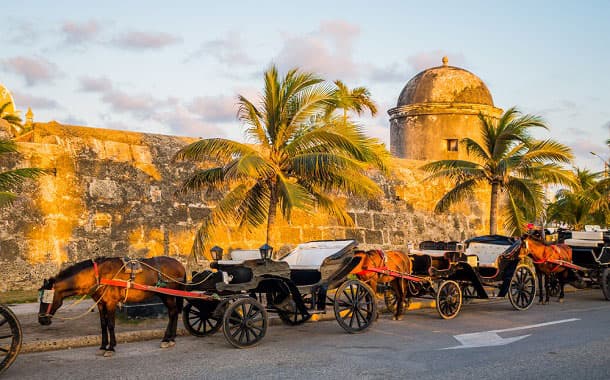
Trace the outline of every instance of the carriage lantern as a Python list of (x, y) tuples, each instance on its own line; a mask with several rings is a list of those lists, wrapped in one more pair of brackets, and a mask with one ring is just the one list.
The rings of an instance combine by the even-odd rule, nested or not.
[(264, 245), (259, 248), (259, 249), (262, 259), (267, 260), (271, 258), (273, 250), (273, 247), (269, 246), (266, 242)]
[(212, 254), (213, 259), (217, 261), (222, 260), (223, 250), (221, 247), (217, 246), (213, 246), (210, 250), (210, 251)]

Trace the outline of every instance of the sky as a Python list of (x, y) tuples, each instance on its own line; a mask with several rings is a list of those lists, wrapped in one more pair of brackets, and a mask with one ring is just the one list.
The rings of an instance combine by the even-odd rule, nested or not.
[(315, 72), (330, 81), (340, 79), (350, 87), (366, 86), (381, 109), (376, 117), (363, 116), (358, 119), (368, 133), (389, 144), (389, 117), (386, 111), (394, 106), (403, 87), (418, 71), (441, 64), (441, 56), (448, 55), (450, 65), (465, 68), (480, 77), (490, 89), (496, 106), (505, 109), (515, 105), (523, 112), (543, 116), (551, 129), (536, 131), (537, 138), (553, 138), (573, 148), (577, 166), (601, 172), (604, 162), (591, 151), (608, 160), (610, 152), (604, 141), (610, 137), (610, 1), (432, 1), (311, 1), (294, 3), (283, 1), (106, 1), (102, 2), (21, 0), (2, 4), (4, 16), (0, 28), (0, 83), (11, 91), (18, 109), (33, 108), (36, 120), (115, 129), (199, 137), (222, 137), (243, 140), (243, 126), (236, 118), (238, 93), (256, 102), (263, 86), (263, 72), (273, 63), (282, 71), (295, 67)]

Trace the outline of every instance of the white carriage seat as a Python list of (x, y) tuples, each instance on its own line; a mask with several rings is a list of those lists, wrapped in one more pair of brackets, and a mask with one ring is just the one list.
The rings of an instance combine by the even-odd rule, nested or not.
[(481, 266), (486, 266), (497, 267), (497, 258), (508, 249), (511, 245), (501, 245), (484, 243), (472, 242), (468, 247), (465, 252), (467, 256), (474, 255), (478, 256), (478, 264)]
[(228, 265), (243, 264), (245, 260), (261, 259), (261, 255), (259, 250), (250, 250), (238, 249), (230, 252), (231, 260), (222, 260), (218, 261), (219, 264), (224, 265)]
[(324, 260), (328, 257), (338, 253), (350, 246), (356, 243), (354, 240), (337, 240), (335, 241), (316, 241), (299, 244), (286, 256), (282, 260), (289, 264), (290, 269), (301, 270), (319, 270)]

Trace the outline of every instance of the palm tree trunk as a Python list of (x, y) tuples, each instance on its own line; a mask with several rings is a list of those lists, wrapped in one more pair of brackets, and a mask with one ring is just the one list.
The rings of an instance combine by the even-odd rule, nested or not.
[(268, 218), (266, 236), (266, 243), (272, 246), (275, 241), (275, 223), (277, 211), (277, 204), (278, 200), (276, 188), (276, 184), (271, 184), (271, 192), (269, 208), (268, 213)]
[(499, 190), (500, 186), (498, 182), (493, 182), (491, 188), (490, 210), (489, 233), (493, 235), (497, 233), (497, 224), (498, 202)]

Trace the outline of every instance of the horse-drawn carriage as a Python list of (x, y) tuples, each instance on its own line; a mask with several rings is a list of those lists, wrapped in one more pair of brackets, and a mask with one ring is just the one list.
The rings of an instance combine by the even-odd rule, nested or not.
[[(447, 250), (435, 255), (432, 250), (415, 251), (409, 255), (411, 262), (411, 271), (407, 273), (390, 270), (386, 267), (367, 267), (361, 272), (371, 272), (403, 279), (407, 281), (406, 302), (411, 298), (433, 298), (436, 302), (436, 308), (440, 316), (445, 319), (451, 319), (458, 315), (464, 299), (487, 299), (493, 297), (508, 297), (511, 304), (516, 310), (527, 310), (533, 303), (536, 291), (535, 282), (535, 272), (532, 261), (521, 254), (521, 240), (495, 237), (480, 237), (466, 241), (466, 251), (458, 250)], [(510, 242), (508, 246), (500, 244), (501, 250), (495, 249), (495, 259), (489, 263), (481, 263), (478, 254), (469, 252), (470, 247), (482, 242), (492, 244), (497, 241)], [(392, 312), (400, 300), (388, 290), (385, 297), (386, 304)]]
[(548, 296), (554, 297), (556, 296), (563, 297), (563, 286), (567, 283), (579, 289), (595, 287), (600, 287), (606, 299), (610, 301), (610, 231), (574, 231), (562, 234), (563, 245), (547, 244), (534, 234), (526, 239), (529, 253), (534, 259), (535, 264), (548, 275), (546, 286)]
[(7, 306), (0, 304), (0, 374), (10, 366), (14, 361), (19, 353), (22, 342), (22, 333), (20, 323), (15, 315)]
[(268, 324), (268, 312), (277, 313), (281, 320), (290, 325), (298, 325), (308, 320), (313, 314), (325, 313), (327, 305), (333, 307), (336, 320), (342, 328), (351, 333), (361, 332), (368, 328), (376, 318), (376, 308), (374, 292), (365, 284), (357, 280), (346, 280), (347, 276), (360, 260), (354, 256), (355, 240), (317, 241), (300, 244), (280, 261), (258, 256), (256, 251), (234, 251), (230, 260), (216, 260), (210, 266), (217, 271), (206, 271), (194, 274), (189, 292), (200, 292), (216, 298), (204, 300), (187, 297), (188, 302), (184, 309), (183, 320), (186, 329), (195, 336), (205, 336), (222, 329), (226, 340), (235, 347), (242, 348), (255, 345), (264, 337)]

